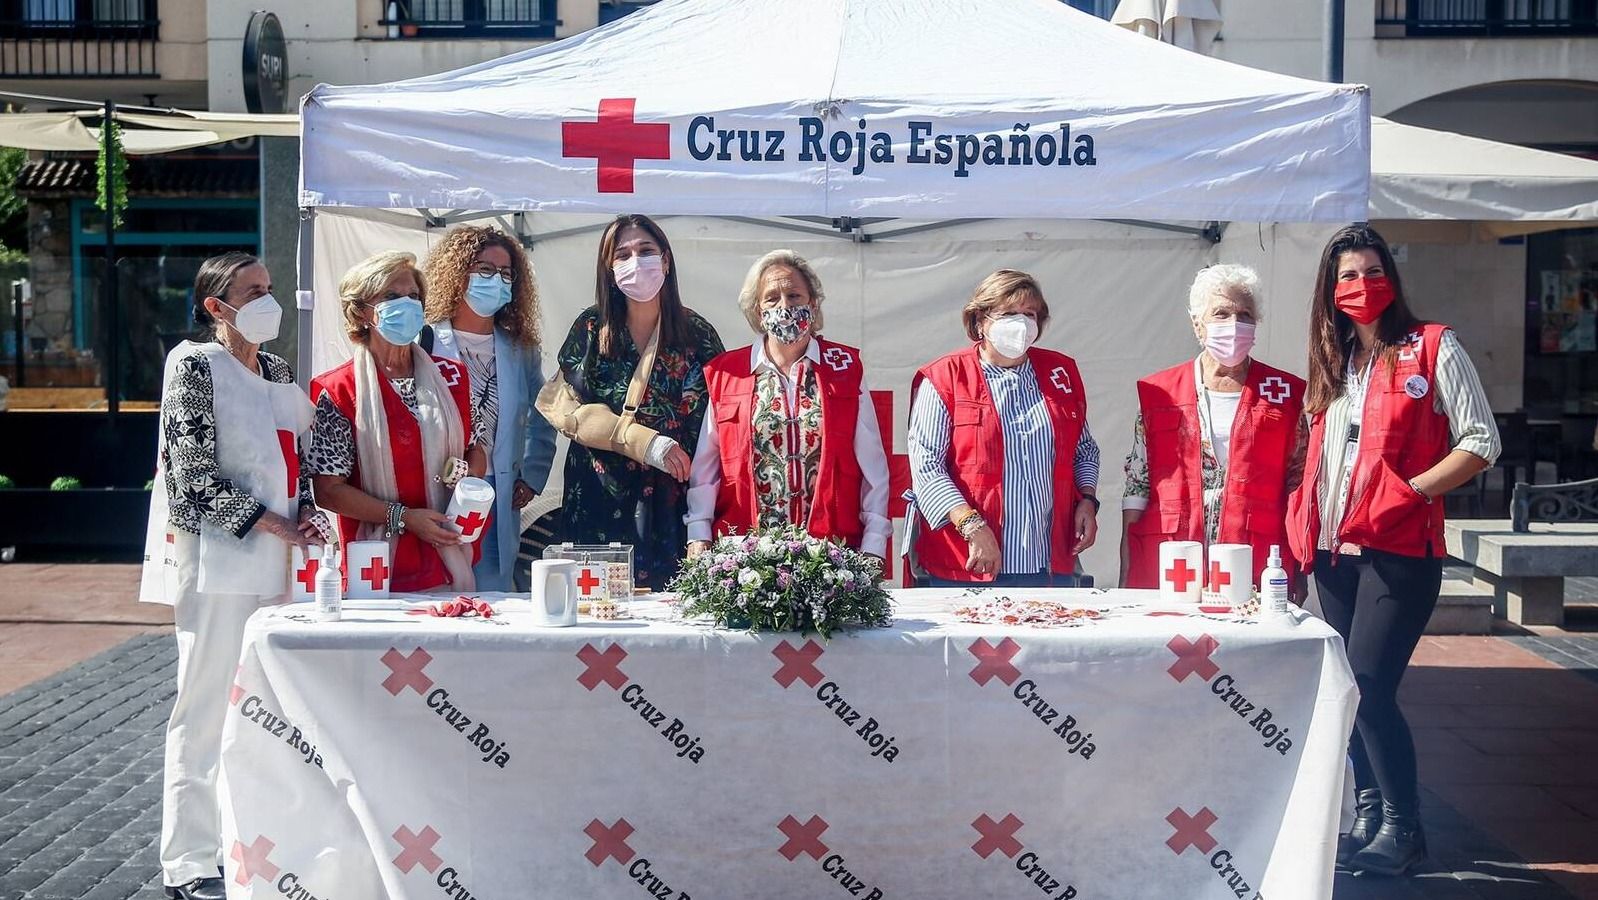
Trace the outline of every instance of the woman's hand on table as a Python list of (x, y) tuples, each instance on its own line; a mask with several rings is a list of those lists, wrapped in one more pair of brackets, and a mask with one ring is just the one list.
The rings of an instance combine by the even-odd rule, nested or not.
[(451, 546), (460, 544), (460, 534), (449, 525), (447, 515), (432, 509), (407, 508), (402, 517), (406, 532), (414, 535), (425, 542), (437, 547)]
[(967, 571), (980, 575), (997, 574), (1001, 559), (1001, 553), (997, 537), (987, 524), (984, 524), (969, 537), (968, 548)]

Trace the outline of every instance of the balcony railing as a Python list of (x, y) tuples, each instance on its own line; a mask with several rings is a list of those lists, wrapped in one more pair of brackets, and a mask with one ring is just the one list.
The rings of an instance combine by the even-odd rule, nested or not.
[(378, 24), (399, 30), (401, 35), (434, 38), (466, 38), (483, 39), (529, 37), (553, 38), (560, 21), (555, 16), (556, 0), (383, 0), (384, 16)]
[(1376, 13), (1377, 37), (1439, 37), (1520, 37), (1598, 35), (1598, 0), (1377, 0)]
[(0, 78), (68, 79), (73, 78), (157, 78), (156, 45), (160, 33), (155, 0), (0, 0)]

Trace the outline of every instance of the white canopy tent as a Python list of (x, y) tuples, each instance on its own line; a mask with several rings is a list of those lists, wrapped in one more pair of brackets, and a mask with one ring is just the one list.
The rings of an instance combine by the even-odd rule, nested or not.
[[(686, 298), (736, 347), (751, 338), (732, 301), (749, 262), (774, 246), (791, 245), (814, 262), (828, 289), (828, 337), (862, 346), (871, 385), (894, 399), (889, 421), (901, 448), (907, 385), (915, 366), (962, 343), (956, 312), (979, 278), (1003, 264), (1027, 268), (1044, 279), (1058, 321), (1043, 341), (1077, 355), (1093, 385), (1106, 481), (1113, 483), (1131, 422), (1125, 399), (1153, 353), (1163, 358), (1192, 340), (1175, 310), (1192, 272), (1214, 256), (1205, 223), (1230, 220), (1343, 222), (1363, 217), (1368, 204), (1369, 116), (1367, 91), (1252, 70), (1149, 41), (1051, 0), (669, 0), (563, 42), (466, 69), (387, 85), (316, 88), (303, 104), (301, 310), (316, 309), (314, 328), (301, 325), (301, 356), (316, 372), (347, 357), (335, 303), (337, 277), (345, 265), (382, 246), (425, 250), (443, 225), (490, 216), (534, 246), (551, 355), (570, 320), (590, 301), (594, 230), (610, 212), (667, 215)], [(1113, 580), (1114, 506), (1092, 572)], [(1124, 222), (1061, 222), (1069, 219), (1150, 220), (1148, 229)]]

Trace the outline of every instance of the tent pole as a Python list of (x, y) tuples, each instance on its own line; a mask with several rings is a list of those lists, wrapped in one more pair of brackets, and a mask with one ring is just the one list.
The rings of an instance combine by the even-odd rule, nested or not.
[(102, 151), (105, 161), (104, 188), (105, 206), (103, 216), (105, 240), (105, 270), (102, 287), (107, 340), (106, 349), (106, 374), (107, 406), (109, 422), (114, 428), (119, 417), (121, 383), (120, 360), (121, 326), (118, 293), (116, 259), (116, 179), (114, 128), (116, 103), (109, 99), (104, 102), (104, 117), (101, 128)]
[(307, 388), (312, 373), (314, 305), (314, 223), (315, 207), (301, 207), (300, 213), (297, 254), (297, 288), (296, 297), (297, 319), (297, 381), (302, 388)]
[(1344, 52), (1345, 0), (1324, 0), (1325, 27), (1323, 51), (1323, 80), (1332, 83), (1342, 83), (1344, 79)]

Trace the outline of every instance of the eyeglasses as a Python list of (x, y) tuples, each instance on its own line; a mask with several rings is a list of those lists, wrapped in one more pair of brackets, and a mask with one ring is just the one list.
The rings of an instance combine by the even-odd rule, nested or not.
[(487, 262), (479, 262), (472, 267), (472, 273), (477, 276), (488, 277), (496, 275), (506, 284), (514, 284), (515, 273), (509, 268), (498, 268)]

